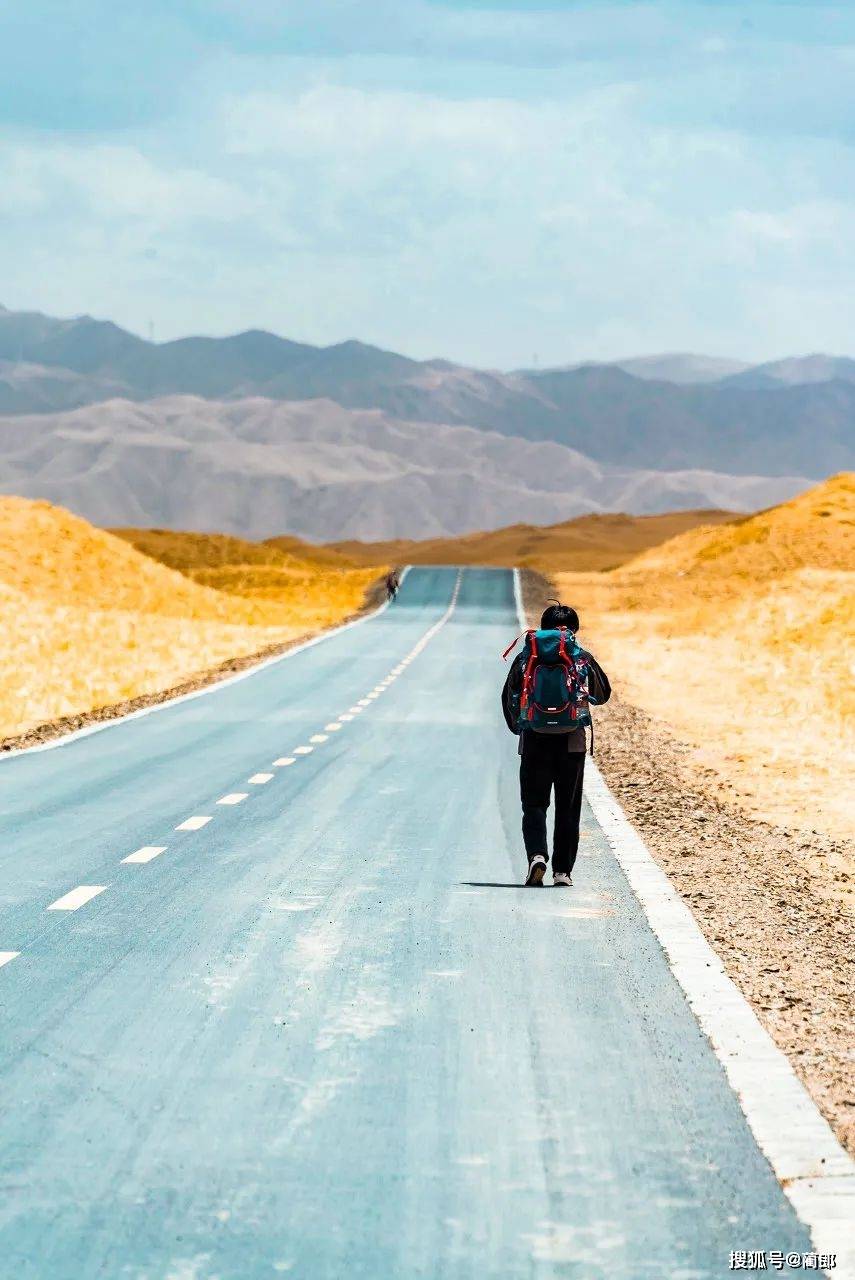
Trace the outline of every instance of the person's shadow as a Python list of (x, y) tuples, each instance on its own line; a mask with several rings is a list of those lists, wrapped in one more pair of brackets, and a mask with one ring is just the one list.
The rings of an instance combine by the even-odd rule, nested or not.
[[(464, 882), (458, 882), (462, 885), (469, 887), (487, 887), (516, 889), (521, 890), (534, 887), (518, 883), (504, 882), (480, 882), (466, 881)], [(542, 885), (536, 887), (546, 887)]]

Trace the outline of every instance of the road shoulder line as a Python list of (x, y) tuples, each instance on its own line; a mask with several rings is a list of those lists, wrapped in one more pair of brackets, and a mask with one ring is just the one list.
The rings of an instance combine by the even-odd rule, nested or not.
[[(593, 760), (586, 765), (584, 790), (593, 814), (629, 883), (700, 1026), (724, 1070), (757, 1143), (797, 1213), (808, 1228), (817, 1252), (837, 1254), (836, 1276), (855, 1276), (855, 1162), (844, 1150), (782, 1052), (761, 1025), (747, 1000), (728, 976), (720, 958), (706, 940), (690, 910), (658, 864), (609, 789)], [(514, 569), (514, 596), (521, 628), (526, 627), (518, 570)]]

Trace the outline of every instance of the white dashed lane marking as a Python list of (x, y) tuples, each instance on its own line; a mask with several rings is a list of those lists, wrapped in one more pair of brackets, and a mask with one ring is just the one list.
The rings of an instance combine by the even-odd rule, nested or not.
[(46, 909), (55, 910), (72, 911), (80, 908), (105, 890), (107, 886), (81, 885), (58, 899)]
[[(444, 618), (430, 630), (406, 657), (358, 703), (324, 727), (326, 732), (313, 734), (309, 739), (310, 743), (319, 744), (327, 741), (329, 733), (337, 732), (376, 700), (420, 653), (453, 610), (459, 587), (459, 577), (451, 604)], [(48, 910), (75, 911), (103, 892), (108, 886), (80, 885), (49, 905)], [(144, 846), (121, 860), (122, 864), (146, 864), (167, 851), (167, 846)], [(193, 815), (176, 826), (175, 831), (198, 831), (212, 820), (211, 815)], [(276, 758), (272, 767), (282, 768), (296, 764), (296, 757), (311, 754), (314, 746), (302, 745), (293, 749), (294, 755)], [(217, 801), (217, 805), (234, 806), (248, 798), (249, 793), (237, 792), (226, 794)], [(248, 780), (251, 785), (265, 785), (275, 776), (270, 771), (252, 774)], [(19, 956), (19, 951), (0, 951), (0, 968)]]
[(206, 825), (211, 821), (211, 816), (205, 816), (197, 815), (189, 818), (174, 828), (177, 831), (195, 831), (200, 829)]
[(122, 860), (122, 864), (140, 864), (147, 863), (166, 851), (167, 846), (144, 846)]

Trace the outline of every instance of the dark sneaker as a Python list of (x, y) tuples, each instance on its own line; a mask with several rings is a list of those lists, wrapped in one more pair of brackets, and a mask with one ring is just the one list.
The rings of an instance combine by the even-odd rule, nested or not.
[(559, 872), (553, 874), (553, 885), (556, 886), (572, 887), (573, 882), (570, 874)]
[(537, 887), (542, 886), (547, 866), (547, 859), (541, 855), (534, 855), (529, 862), (528, 871), (525, 883), (526, 887)]

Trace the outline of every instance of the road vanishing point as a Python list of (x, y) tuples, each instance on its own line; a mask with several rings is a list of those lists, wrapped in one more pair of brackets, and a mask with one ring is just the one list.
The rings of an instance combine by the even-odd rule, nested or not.
[(519, 626), (510, 570), (411, 569), (393, 606), (214, 689), (0, 763), (0, 1005), (0, 1274), (4, 1280), (247, 1280), (285, 1275), (306, 1280), (526, 1277), (692, 1280), (729, 1275), (733, 1250), (811, 1251), (812, 1235), (783, 1188), (596, 812), (586, 801), (575, 889), (524, 889), (515, 744), (500, 717), (501, 654)]

